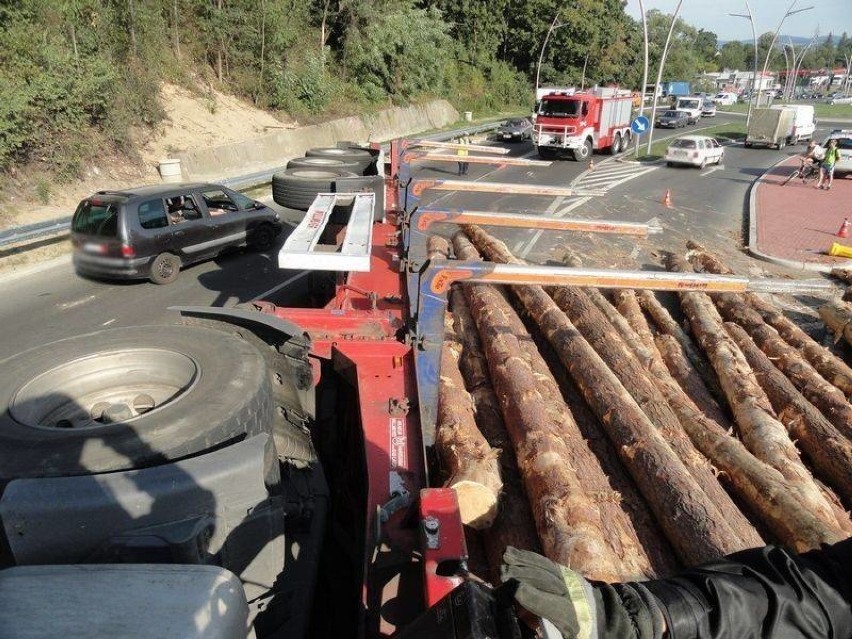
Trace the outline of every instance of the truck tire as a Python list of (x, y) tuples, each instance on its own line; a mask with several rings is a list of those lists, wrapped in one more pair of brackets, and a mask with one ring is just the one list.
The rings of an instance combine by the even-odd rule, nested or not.
[(780, 140), (776, 146), (779, 151), (784, 149), (786, 146), (786, 140)]
[(593, 149), (592, 143), (591, 139), (587, 138), (584, 142), (582, 146), (574, 150), (574, 154), (575, 160), (579, 161), (583, 161), (587, 160), (591, 157)]
[(286, 169), (297, 168), (310, 168), (331, 169), (355, 172), (358, 172), (363, 169), (361, 163), (353, 161), (347, 161), (325, 157), (304, 157), (300, 158), (294, 158), (287, 163)]
[(359, 175), (364, 175), (366, 170), (374, 160), (373, 155), (367, 150), (361, 149), (330, 147), (324, 147), (309, 149), (305, 154), (306, 157), (313, 157), (340, 160), (349, 163), (357, 163), (358, 169), (346, 169), (351, 170)]
[(273, 407), (269, 378), (263, 358), (254, 346), (234, 337), (205, 328), (178, 326), (147, 326), (103, 330), (37, 347), (2, 361), (5, 370), (16, 372), (0, 379), (0, 484), (19, 478), (83, 475), (151, 467), (203, 452), (262, 433), (271, 433)]
[(356, 173), (339, 169), (302, 167), (289, 169), (273, 175), (272, 180), (272, 186), (273, 200), (280, 205), (292, 209), (307, 211), (318, 193), (329, 193), (334, 191), (334, 182), (340, 177), (357, 177)]
[(620, 134), (616, 133), (614, 137), (612, 145), (609, 148), (609, 155), (617, 155), (622, 149), (622, 139)]

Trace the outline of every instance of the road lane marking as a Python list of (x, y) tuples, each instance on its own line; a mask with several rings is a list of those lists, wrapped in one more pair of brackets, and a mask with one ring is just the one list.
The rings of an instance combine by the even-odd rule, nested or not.
[(57, 304), (57, 308), (60, 310), (66, 310), (77, 307), (90, 302), (96, 299), (96, 295), (92, 294), (84, 298), (65, 303)]
[(700, 177), (705, 177), (711, 174), (716, 171), (721, 170), (725, 168), (723, 165), (716, 165), (712, 167), (699, 174)]
[(114, 318), (102, 323), (102, 326), (108, 326), (114, 323), (117, 320)]

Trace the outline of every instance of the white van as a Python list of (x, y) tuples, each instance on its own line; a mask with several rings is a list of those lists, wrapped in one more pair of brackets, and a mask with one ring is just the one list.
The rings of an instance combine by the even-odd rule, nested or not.
[(733, 105), (737, 103), (737, 96), (735, 93), (725, 92), (720, 92), (714, 96), (713, 100), (717, 105), (722, 106), (729, 106)]
[(812, 139), (816, 127), (816, 123), (813, 105), (773, 105), (771, 109), (787, 109), (795, 111), (795, 116), (793, 128), (790, 138), (790, 144), (796, 144), (801, 140), (807, 140)]
[(702, 105), (703, 99), (699, 97), (691, 96), (679, 97), (674, 108), (679, 111), (686, 111), (689, 115), (688, 124), (695, 124), (700, 120), (702, 113)]

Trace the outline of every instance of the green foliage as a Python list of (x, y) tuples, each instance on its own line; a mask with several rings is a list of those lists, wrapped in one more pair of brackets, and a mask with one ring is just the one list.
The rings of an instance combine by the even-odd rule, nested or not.
[(444, 87), (444, 69), (452, 43), (447, 33), (447, 26), (437, 9), (418, 9), (408, 5), (402, 5), (378, 15), (368, 24), (351, 32), (348, 36), (345, 51), (348, 71), (353, 81), (358, 84), (369, 98), (373, 99), (385, 94), (397, 101), (404, 101), (423, 93), (440, 93)]

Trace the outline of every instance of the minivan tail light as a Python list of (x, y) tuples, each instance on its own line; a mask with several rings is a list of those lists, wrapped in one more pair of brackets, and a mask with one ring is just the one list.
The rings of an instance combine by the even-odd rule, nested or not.
[(135, 257), (136, 253), (134, 248), (126, 244), (122, 244), (121, 251), (122, 257), (127, 258), (131, 258)]

